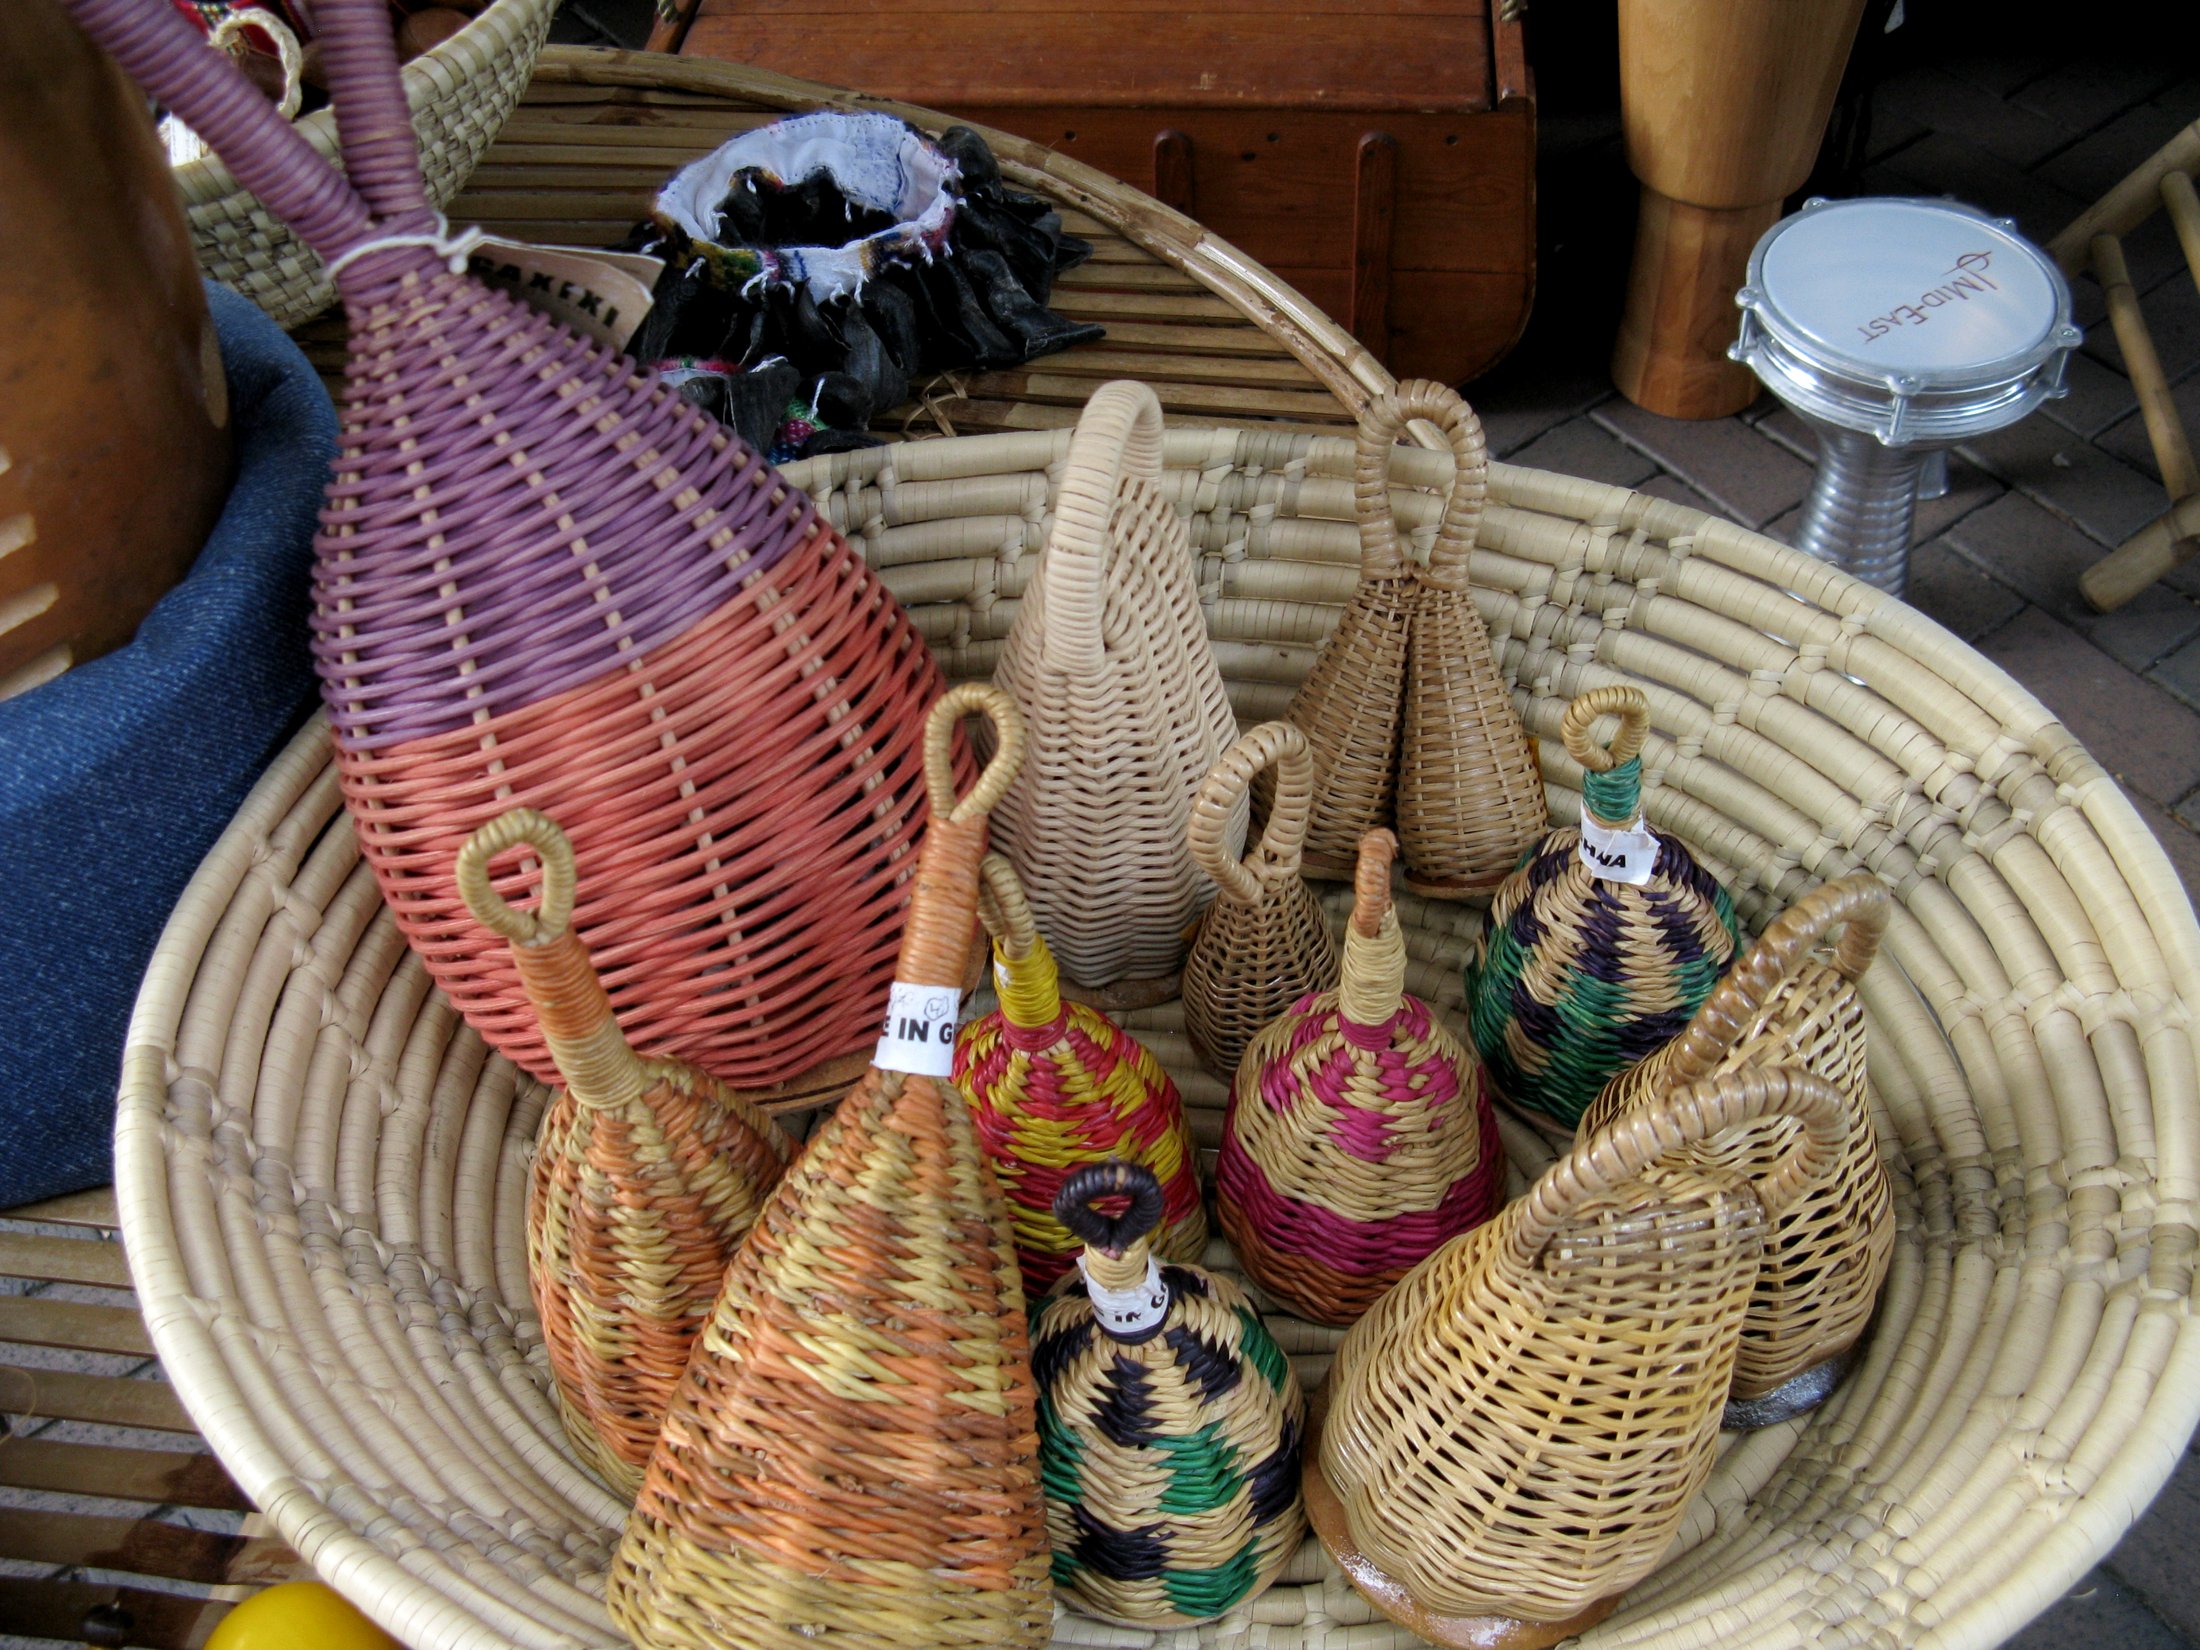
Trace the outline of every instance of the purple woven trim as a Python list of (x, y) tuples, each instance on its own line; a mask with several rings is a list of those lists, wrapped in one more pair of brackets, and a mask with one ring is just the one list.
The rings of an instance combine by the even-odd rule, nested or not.
[[(378, 252), (359, 264), (379, 296), (410, 272), (437, 289), (477, 370), (420, 375), (418, 359), (357, 338), (346, 411), (346, 442), (371, 429), (380, 437), (364, 461), (354, 449), (336, 459), (316, 565), (313, 653), (338, 736), (348, 750), (369, 751), (440, 734), (547, 699), (631, 662), (720, 608), (819, 530), (812, 502), (713, 421), (609, 351), (560, 334), (504, 296), (443, 271), (425, 251)], [(638, 435), (679, 486), (663, 486), (617, 445)], [(386, 434), (400, 419), (422, 438), (395, 463)]]

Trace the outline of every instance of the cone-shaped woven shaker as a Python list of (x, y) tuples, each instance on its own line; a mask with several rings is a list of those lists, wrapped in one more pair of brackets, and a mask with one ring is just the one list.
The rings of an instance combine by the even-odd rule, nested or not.
[(1161, 1188), (1149, 1170), (1109, 1161), (1079, 1168), (1063, 1186), (1055, 1212), (1087, 1245), (1077, 1267), (1034, 1312), (1032, 1357), (1039, 1388), (1040, 1435), (1055, 1583), (1080, 1610), (1127, 1626), (1178, 1626), (1210, 1619), (1249, 1601), (1275, 1579), (1306, 1533), (1300, 1487), (1304, 1405), (1296, 1376), (1242, 1289), (1195, 1266), (1159, 1264), (1148, 1241), (1161, 1209)]
[[(678, 1061), (643, 1062), (627, 1044), (571, 920), (576, 890), (573, 851), (557, 824), (533, 809), (515, 809), (474, 833), (458, 855), (457, 884), (472, 913), (509, 943), (564, 1086), (553, 1093), (538, 1131), (527, 1209), (527, 1268), (566, 1430), (585, 1462), (628, 1499), (634, 1495), (695, 1337), (708, 1317), (728, 1262), (797, 1148), (785, 1131), (709, 1076)], [(516, 849), (540, 863), (541, 897), (533, 910), (516, 909), (492, 883), (491, 863)]]
[(1407, 950), (1390, 891), (1396, 838), (1380, 829), (1363, 838), (1339, 988), (1305, 997), (1256, 1037), (1241, 1063), (1228, 1102), (1216, 1174), (1218, 1217), (1247, 1277), (1298, 1315), (1327, 1324), (1351, 1324), (1433, 1249), (1490, 1217), (1503, 1199), (1505, 1159), (1477, 1061), (1404, 986)]
[(351, 333), (340, 454), (326, 498), (314, 594), (314, 648), (349, 810), (385, 897), (436, 981), (491, 1043), (547, 1082), (557, 1076), (507, 947), (463, 908), (451, 868), (471, 831), (518, 802), (554, 811), (572, 840), (584, 888), (574, 919), (631, 1040), (646, 1054), (675, 1054), (744, 1089), (775, 1085), (867, 1047), (887, 992), (924, 808), (920, 724), (942, 681), (919, 636), (854, 550), (760, 457), (637, 365), (459, 272), (467, 247), (428, 206), (383, 0), (318, 0), (314, 8), (339, 118), (347, 182), (162, 0), (70, 0), (77, 15), (138, 80), (212, 143), (242, 182), (328, 264), (343, 300)]
[[(1844, 1141), (1830, 1172), (1773, 1221), (1745, 1322), (1725, 1425), (1764, 1426), (1805, 1411), (1830, 1395), (1869, 1322), (1893, 1255), (1893, 1198), (1870, 1118), (1863, 1009), (1856, 983), (1872, 963), (1889, 914), (1890, 895), (1876, 877), (1857, 875), (1815, 887), (1781, 914), (1738, 961), (1675, 1041), (1611, 1081), (1581, 1119), (1584, 1133), (1649, 1103), (1658, 1093), (1735, 1070), (1780, 1065), (1811, 1071), (1832, 1085), (1843, 1099)], [(1785, 1152), (1798, 1128), (1791, 1120), (1773, 1118), (1691, 1150), (1691, 1159), (1752, 1173)], [(1830, 963), (1812, 954), (1820, 938), (1837, 925), (1843, 931)]]
[[(1459, 899), (1487, 895), (1516, 865), (1547, 827), (1543, 784), (1534, 751), (1497, 663), (1488, 631), (1473, 598), (1468, 567), (1487, 498), (1488, 449), (1479, 420), (1458, 393), (1428, 380), (1412, 380), (1373, 400), (1362, 421), (1362, 463), (1379, 454), (1384, 465), (1410, 419), (1427, 418), (1441, 429), (1453, 453), (1454, 475), (1426, 566), (1415, 568), (1395, 806), (1406, 887), (1425, 897)], [(1359, 508), (1379, 510), (1388, 523), (1392, 506), (1387, 486), (1360, 490)]]
[[(1436, 1644), (1520, 1650), (1553, 1643), (1592, 1624), (1660, 1560), (1714, 1461), (1721, 1414), (1766, 1223), (1824, 1172), (1840, 1149), (1841, 1099), (1820, 1077), (1784, 1069), (1750, 1069), (1661, 1095), (1576, 1147), (1495, 1219), (1438, 1250), (1377, 1304), (1345, 1338), (1315, 1410), (1305, 1486), (1311, 1522), (1349, 1579), (1383, 1611)], [(1763, 1117), (1794, 1118), (1799, 1126), (1781, 1157), (1746, 1170), (1687, 1162), (1686, 1148)]]
[[(1248, 1045), (1262, 1029), (1307, 994), (1326, 989), (1337, 976), (1338, 952), (1328, 924), (1301, 874), (1301, 849), (1313, 794), (1313, 768), (1305, 735), (1288, 721), (1263, 724), (1234, 743), (1200, 785), (1187, 832), (1195, 861), (1218, 886), (1218, 895), (1202, 918), (1183, 971), (1181, 992), (1186, 1032), (1203, 1066), (1225, 1083), (1231, 1080)], [(1234, 855), (1232, 823), (1243, 816), (1256, 777), (1275, 775), (1267, 822), (1259, 844), (1241, 861)]]
[[(1739, 942), (1739, 927), (1728, 894), (1677, 840), (1652, 830), (1641, 815), (1641, 752), (1649, 727), (1647, 700), (1635, 687), (1594, 688), (1571, 701), (1561, 722), (1565, 748), (1586, 770), (1581, 824), (1553, 829), (1499, 887), (1466, 975), (1470, 1032), (1498, 1097), (1570, 1127), (1608, 1079), (1663, 1046), (1685, 1026), (1731, 961)], [(1607, 713), (1619, 717), (1619, 731), (1608, 749), (1593, 743), (1592, 728)]]
[(1182, 519), (1161, 490), (1163, 433), (1160, 404), (1147, 385), (1117, 381), (1096, 391), (1080, 416), (1053, 500), (1053, 522), (1042, 557), (1022, 596), (994, 678), (1016, 698), (1029, 731), (1030, 757), (997, 813), (996, 832), (1067, 979), (1119, 1006), (1146, 1006), (1174, 995), (1189, 928), (1215, 891), (1193, 862), (1184, 836), (1195, 788), (1237, 732), (1199, 603), (1191, 543)]
[(1082, 1244), (1055, 1215), (1057, 1195), (1081, 1166), (1118, 1158), (1154, 1175), (1163, 1202), (1150, 1246), (1164, 1260), (1193, 1261), (1204, 1248), (1208, 1231), (1190, 1128), (1175, 1084), (1151, 1053), (1098, 1009), (1062, 998), (1056, 966), (1008, 860), (994, 852), (981, 864), (980, 911), (991, 934), (999, 1009), (965, 1026), (957, 1040), (953, 1081), (975, 1111), (981, 1139), (1012, 1213), (1017, 1251), (1028, 1294), (1041, 1295), (1071, 1266)]
[[(972, 931), (987, 817), (1022, 757), (1023, 734), (1014, 705), (999, 689), (974, 684), (949, 690), (926, 728), (934, 802), (884, 1032), (871, 1066), (787, 1173), (737, 1256), (674, 1400), (608, 1579), (607, 1607), (641, 1650), (898, 1650), (1041, 1646), (1050, 1635), (1050, 1583), (1023, 1297), (1006, 1206), (987, 1166), (970, 1109), (949, 1081), (960, 986)], [(998, 752), (970, 794), (953, 796), (949, 738), (957, 719), (974, 708), (993, 718)]]

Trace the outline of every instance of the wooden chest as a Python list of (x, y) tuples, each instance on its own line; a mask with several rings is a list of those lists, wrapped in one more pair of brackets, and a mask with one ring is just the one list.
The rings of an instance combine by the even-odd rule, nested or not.
[(1519, 23), (1474, 0), (1200, 0), (1190, 9), (1161, 0), (1002, 0), (997, 4), (920, 4), (913, 0), (701, 0), (681, 49), (915, 102), (1044, 143), (1152, 193), (1258, 260), (1345, 325), (1399, 374), (1458, 383), (1487, 369), (1520, 335), (1533, 297), (1535, 109)]

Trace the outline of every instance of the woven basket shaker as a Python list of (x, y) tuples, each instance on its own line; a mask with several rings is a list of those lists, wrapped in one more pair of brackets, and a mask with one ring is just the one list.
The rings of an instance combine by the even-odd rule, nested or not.
[(981, 1140), (1012, 1214), (1016, 1247), (1027, 1293), (1040, 1296), (1071, 1267), (1082, 1244), (1054, 1213), (1061, 1189), (1083, 1166), (1118, 1158), (1154, 1175), (1163, 1201), (1150, 1248), (1164, 1260), (1194, 1261), (1206, 1245), (1208, 1228), (1198, 1175), (1197, 1152), (1177, 1087), (1151, 1052), (1094, 1006), (1063, 999), (1055, 962), (1008, 860), (990, 852), (981, 863), (980, 912), (991, 934), (999, 1008), (965, 1026), (957, 1038), (953, 1080), (974, 1111)]
[[(1656, 1051), (1681, 1031), (1725, 971), (1739, 944), (1739, 925), (1728, 894), (1677, 840), (1651, 830), (1641, 815), (1642, 752), (1649, 726), (1647, 699), (1633, 686), (1588, 689), (1569, 703), (1560, 728), (1566, 750), (1585, 770), (1582, 826), (1554, 828), (1499, 887), (1467, 971), (1467, 1013), (1472, 1037), (1498, 1098), (1571, 1127), (1608, 1078)], [(1608, 749), (1592, 741), (1594, 725), (1605, 715), (1617, 716), (1619, 729)]]
[(1077, 1266), (1033, 1312), (1032, 1347), (1054, 1582), (1080, 1610), (1123, 1626), (1181, 1626), (1211, 1619), (1248, 1602), (1275, 1580), (1306, 1534), (1301, 1488), (1304, 1403), (1297, 1377), (1251, 1302), (1234, 1282), (1191, 1265), (1160, 1264), (1148, 1241), (1162, 1210), (1162, 1187), (1149, 1170), (1119, 1160), (1080, 1167), (1062, 1187), (1055, 1212), (1086, 1244)]
[(1338, 988), (1305, 996), (1261, 1033), (1246, 1051), (1230, 1091), (1216, 1171), (1217, 1216), (1246, 1276), (1301, 1317), (1333, 1325), (1350, 1325), (1426, 1255), (1493, 1215), (1503, 1198), (1505, 1158), (1477, 1061), (1440, 1023), (1428, 1004), (1404, 991), (1407, 948), (1391, 895), (1396, 839), (1387, 829), (1363, 837)]
[[(1044, 1645), (1053, 1615), (1025, 1305), (1006, 1206), (983, 1156), (972, 1111), (948, 1080), (955, 1011), (971, 934), (988, 818), (1023, 755), (1023, 729), (1006, 693), (970, 683), (944, 695), (926, 726), (934, 819), (924, 844), (878, 1058), (784, 1176), (733, 1264), (671, 1408), (608, 1578), (607, 1608), (640, 1650), (812, 1650), (821, 1643), (861, 1650)], [(954, 797), (950, 731), (972, 709), (992, 719), (997, 753), (967, 795)]]
[[(1715, 989), (1682, 1033), (1662, 1050), (1610, 1082), (1581, 1119), (1585, 1133), (1648, 1103), (1656, 1093), (1736, 1070), (1775, 1065), (1801, 1067), (1827, 1080), (1844, 1099), (1844, 1137), (1833, 1169), (1773, 1222), (1745, 1324), (1726, 1425), (1761, 1425), (1792, 1416), (1829, 1395), (1846, 1355), (1863, 1337), (1891, 1261), (1895, 1232), (1892, 1194), (1870, 1115), (1864, 1016), (1857, 984), (1876, 954), (1892, 901), (1883, 882), (1857, 874), (1813, 889), (1776, 918)], [(1774, 1119), (1693, 1149), (1692, 1157), (1747, 1172), (1780, 1155), (1797, 1125)], [(1829, 962), (1812, 950), (1837, 925), (1842, 934)]]
[[(1321, 1399), (1306, 1481), (1311, 1521), (1344, 1570), (1380, 1608), (1440, 1643), (1546, 1643), (1602, 1618), (1622, 1591), (1653, 1569), (1714, 1462), (1721, 1414), (1767, 1222), (1824, 1173), (1841, 1149), (1842, 1098), (1823, 1078), (1787, 1068), (1753, 1068), (1673, 1089), (1578, 1143), (1500, 1216), (1435, 1252), (1358, 1322), (1342, 1343)], [(1742, 1167), (1693, 1161), (1686, 1148), (1762, 1118), (1795, 1119), (1796, 1134), (1779, 1158)], [(1489, 1616), (1548, 1626), (1543, 1632), (1493, 1633)]]
[(451, 867), (468, 834), (515, 803), (552, 808), (572, 840), (584, 887), (575, 922), (628, 1035), (645, 1055), (676, 1055), (745, 1090), (775, 1085), (869, 1046), (890, 979), (923, 805), (921, 725), (944, 681), (906, 616), (846, 541), (750, 449), (633, 364), (457, 272), (442, 221), (426, 204), (381, 0), (317, 3), (350, 182), (321, 161), (230, 65), (157, 0), (71, 0), (92, 33), (231, 161), (241, 179), (332, 262), (351, 325), (341, 454), (324, 513), (315, 589), (314, 650), (336, 735), (345, 799), (384, 895), (436, 981), (491, 1044), (546, 1082), (557, 1075), (507, 946), (463, 908)]
[(1356, 505), (1364, 534), (1397, 536), (1389, 482), (1390, 453), (1409, 420), (1425, 417), (1441, 429), (1454, 457), (1453, 479), (1425, 566), (1415, 567), (1394, 808), (1407, 888), (1426, 897), (1454, 899), (1485, 896), (1511, 871), (1547, 828), (1545, 795), (1535, 753), (1494, 655), (1489, 634), (1472, 594), (1468, 566), (1488, 494), (1488, 453), (1480, 421), (1456, 391), (1418, 379), (1374, 399), (1363, 419), (1356, 461)]
[(1185, 836), (1195, 788), (1237, 732), (1201, 611), (1188, 529), (1160, 488), (1163, 431), (1159, 401), (1146, 385), (1115, 381), (1096, 390), (1079, 418), (1054, 496), (1052, 529), (1004, 644), (994, 680), (1015, 695), (1028, 727), (1031, 753), (998, 813), (997, 831), (1066, 978), (1083, 988), (1113, 987), (1108, 1000), (1141, 1007), (1172, 994), (1190, 928), (1215, 890), (1194, 864)]
[[(710, 1313), (728, 1262), (797, 1149), (783, 1129), (709, 1076), (679, 1062), (644, 1062), (627, 1043), (571, 921), (575, 892), (573, 849), (554, 822), (532, 809), (515, 809), (473, 834), (458, 856), (457, 884), (474, 915), (508, 940), (564, 1084), (544, 1111), (530, 1178), (527, 1215), (528, 1275), (567, 1433), (584, 1461), (618, 1492), (632, 1499), (697, 1333)], [(516, 869), (496, 888), (491, 865), (516, 849), (540, 865), (540, 899), (532, 910), (515, 909)]]
[[(1253, 1039), (1291, 1005), (1333, 983), (1338, 969), (1338, 948), (1316, 900), (1301, 875), (1302, 844), (1314, 791), (1314, 772), (1307, 737), (1290, 722), (1278, 721), (1259, 726), (1234, 743), (1200, 785), (1186, 834), (1195, 861), (1219, 891), (1201, 920), (1183, 969), (1181, 991), (1186, 1034), (1203, 1066), (1228, 1083)], [(1256, 846), (1240, 861), (1233, 843), (1233, 826), (1243, 817), (1256, 776), (1274, 775), (1265, 828)]]
[[(405, 65), (401, 77), (421, 151), (423, 180), (430, 203), (440, 209), (458, 194), (521, 98), (557, 7), (556, 0), (493, 0), (461, 31)], [(335, 304), (337, 291), (320, 257), (234, 178), (218, 157), (203, 156), (173, 170), (200, 266), (207, 276), (246, 295), (288, 329), (311, 319)], [(334, 162), (339, 150), (335, 113), (325, 109), (296, 122), (297, 130), (321, 157)]]

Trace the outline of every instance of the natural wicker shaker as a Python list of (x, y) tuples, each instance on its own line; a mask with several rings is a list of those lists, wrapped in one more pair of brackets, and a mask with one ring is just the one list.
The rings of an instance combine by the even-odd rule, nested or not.
[(451, 869), (466, 836), (515, 804), (553, 808), (591, 875), (574, 917), (583, 945), (607, 965), (607, 987), (626, 1034), (646, 1056), (675, 1055), (746, 1091), (840, 1069), (869, 1046), (890, 979), (923, 810), (921, 723), (943, 680), (914, 627), (855, 550), (758, 456), (626, 358), (458, 272), (466, 246), (426, 204), (386, 8), (379, 0), (316, 0), (348, 175), (338, 174), (181, 18), (134, 0), (71, 0), (89, 30), (232, 165), (239, 179), (329, 262), (350, 322), (341, 447), (317, 547), (313, 646), (351, 818), (384, 896), (432, 976), (488, 1042), (548, 1083), (558, 1077), (506, 943), (465, 911)]
[(1116, 1007), (1147, 1006), (1173, 995), (1189, 929), (1214, 892), (1194, 863), (1184, 837), (1194, 789), (1237, 732), (1198, 599), (1190, 538), (1181, 518), (1160, 489), (1163, 431), (1159, 401), (1143, 383), (1115, 382), (1096, 390), (1080, 417), (1055, 495), (1052, 530), (1006, 639), (994, 680), (1015, 696), (1029, 730), (1030, 758), (998, 810), (998, 835), (1066, 977)]
[(1427, 1254), (1493, 1214), (1503, 1197), (1505, 1159), (1475, 1057), (1442, 1027), (1427, 1004), (1405, 992), (1406, 947), (1390, 893), (1395, 838), (1377, 830), (1363, 840), (1339, 988), (1303, 999), (1252, 1041), (1236, 1074), (1226, 1113), (1216, 1175), (1218, 1217), (1247, 1277), (1303, 1318), (1349, 1325)]
[[(1385, 1613), (1437, 1644), (1523, 1650), (1554, 1643), (1600, 1620), (1662, 1556), (1710, 1468), (1765, 1225), (1831, 1166), (1843, 1137), (1842, 1099), (1825, 1080), (1797, 1070), (1738, 1069), (1687, 1089), (1673, 1089), (1575, 1147), (1497, 1218), (1436, 1252), (1370, 1311), (1345, 1339), (1315, 1408), (1305, 1485), (1311, 1523), (1350, 1581)], [(1688, 1159), (1687, 1148), (1764, 1117), (1796, 1119), (1794, 1137), (1778, 1159), (1737, 1166)]]
[(1383, 396), (1360, 421), (1355, 462), (1355, 510), (1360, 546), (1360, 581), (1284, 714), (1307, 735), (1313, 761), (1313, 804), (1305, 834), (1304, 865), (1308, 876), (1336, 880), (1352, 877), (1360, 840), (1368, 830), (1393, 824), (1399, 747), (1404, 716), (1409, 632), (1418, 586), (1401, 548), (1389, 495), (1389, 459), (1400, 425), (1377, 419)]
[(1442, 429), (1454, 457), (1454, 476), (1426, 567), (1415, 567), (1395, 809), (1406, 887), (1427, 898), (1460, 899), (1487, 896), (1536, 842), (1548, 825), (1543, 784), (1533, 748), (1494, 655), (1489, 633), (1472, 594), (1468, 566), (1487, 498), (1488, 451), (1479, 419), (1455, 391), (1419, 380), (1375, 399), (1361, 425), (1359, 509), (1376, 512), (1378, 530), (1396, 531), (1387, 484), (1371, 489), (1364, 482), (1371, 463), (1381, 478), (1396, 440), (1411, 419), (1430, 419)]
[[(678, 1062), (643, 1062), (628, 1045), (571, 920), (576, 879), (573, 849), (556, 823), (531, 809), (514, 809), (472, 835), (457, 859), (457, 885), (474, 916), (507, 939), (565, 1086), (552, 1096), (539, 1128), (527, 1202), (528, 1273), (566, 1430), (585, 1462), (627, 1499), (634, 1494), (695, 1338), (710, 1313), (728, 1262), (798, 1147), (780, 1127), (706, 1074)], [(516, 867), (493, 886), (491, 864), (515, 848), (540, 863), (540, 902), (533, 910), (518, 910), (506, 899), (524, 880)]]
[[(1641, 1064), (1613, 1079), (1582, 1117), (1584, 1134), (1650, 1103), (1658, 1093), (1735, 1070), (1777, 1065), (1800, 1067), (1826, 1079), (1843, 1098), (1843, 1145), (1829, 1173), (1773, 1221), (1745, 1323), (1725, 1426), (1759, 1427), (1803, 1413), (1832, 1393), (1870, 1320), (1891, 1260), (1895, 1233), (1892, 1196), (1869, 1114), (1865, 1025), (1856, 982), (1871, 964), (1888, 917), (1891, 896), (1877, 878), (1860, 874), (1814, 888), (1780, 915), (1724, 978), (1679, 1037)], [(1791, 1120), (1756, 1123), (1689, 1154), (1695, 1160), (1753, 1172), (1780, 1156), (1797, 1131)], [(1839, 925), (1843, 934), (1830, 964), (1812, 954), (1822, 935)]]
[[(1005, 1205), (984, 1160), (970, 1109), (947, 1079), (988, 816), (1022, 756), (1022, 727), (1008, 695), (974, 683), (949, 690), (927, 723), (927, 767), (934, 804), (878, 1057), (782, 1181), (727, 1273), (723, 1290), (678, 1391), (608, 1578), (607, 1607), (640, 1650), (917, 1650), (1044, 1645), (1053, 1616), (1023, 1295)], [(973, 708), (993, 718), (999, 751), (969, 795), (953, 797), (949, 734)]]
[(964, 1027), (957, 1040), (953, 1078), (975, 1112), (979, 1135), (1011, 1211), (1026, 1291), (1037, 1297), (1069, 1269), (1082, 1244), (1055, 1215), (1056, 1196), (1082, 1165), (1120, 1158), (1155, 1176), (1163, 1202), (1151, 1246), (1165, 1260), (1194, 1260), (1205, 1246), (1208, 1230), (1190, 1129), (1177, 1087), (1150, 1052), (1096, 1008), (1062, 999), (1056, 966), (1008, 860), (992, 852), (981, 862), (980, 910), (993, 937), (994, 972), (1001, 1007)]
[[(1302, 844), (1312, 797), (1313, 771), (1305, 736), (1289, 722), (1268, 722), (1231, 746), (1200, 787), (1187, 833), (1195, 861), (1221, 890), (1202, 918), (1182, 975), (1184, 1026), (1198, 1058), (1211, 1074), (1228, 1083), (1253, 1037), (1301, 998), (1328, 987), (1337, 975), (1338, 952), (1328, 924), (1300, 873)], [(1263, 838), (1241, 863), (1229, 841), (1233, 822), (1243, 816), (1255, 777), (1273, 771), (1275, 781)]]
[[(1499, 888), (1467, 972), (1467, 1008), (1472, 1036), (1498, 1097), (1570, 1128), (1607, 1079), (1662, 1047), (1683, 1028), (1725, 971), (1740, 941), (1730, 896), (1678, 841), (1649, 828), (1641, 813), (1641, 752), (1649, 726), (1647, 700), (1638, 688), (1594, 688), (1571, 701), (1560, 726), (1566, 750), (1586, 770), (1581, 825), (1554, 829)], [(1606, 713), (1619, 717), (1619, 731), (1608, 750), (1591, 742), (1592, 725)]]
[[(1161, 1210), (1161, 1185), (1142, 1167), (1113, 1161), (1082, 1167), (1064, 1184), (1054, 1212), (1086, 1245), (1077, 1267), (1033, 1313), (1032, 1343), (1054, 1580), (1078, 1608), (1106, 1620), (1134, 1627), (1181, 1626), (1215, 1618), (1261, 1593), (1298, 1549), (1306, 1529), (1300, 1487), (1305, 1406), (1296, 1375), (1238, 1285), (1191, 1265), (1158, 1265), (1147, 1241)], [(1102, 1212), (1102, 1202), (1124, 1206), (1120, 1214)]]

